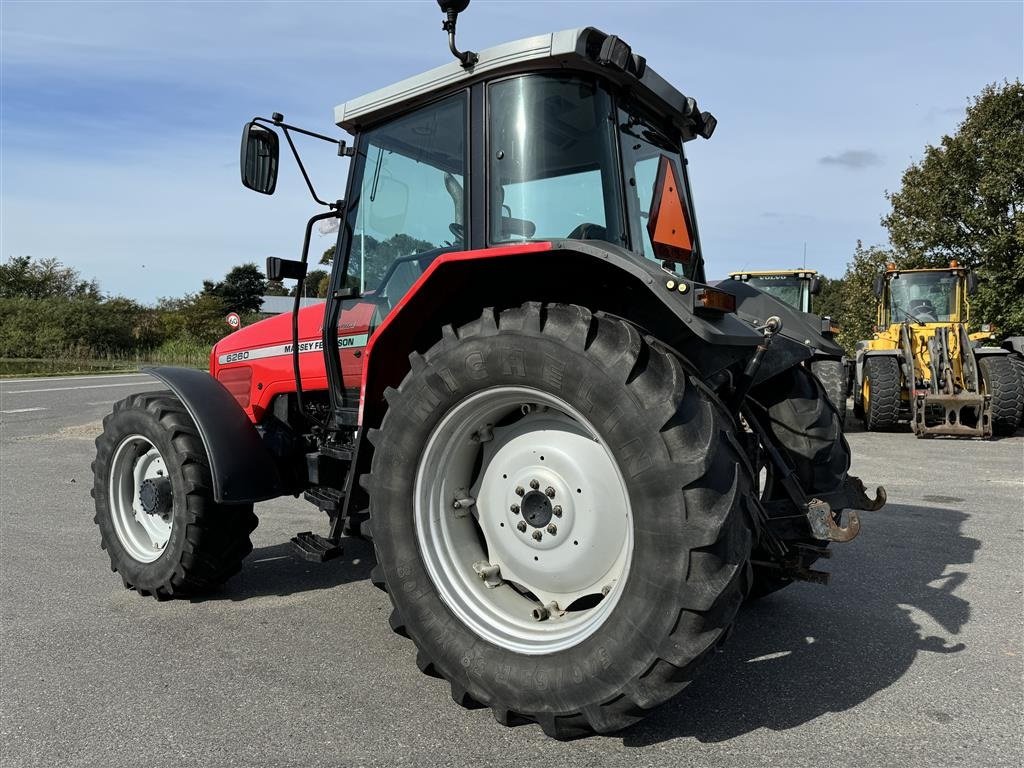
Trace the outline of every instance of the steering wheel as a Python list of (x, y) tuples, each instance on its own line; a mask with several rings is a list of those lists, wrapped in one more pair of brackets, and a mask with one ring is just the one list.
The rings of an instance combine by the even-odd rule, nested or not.
[(465, 237), (465, 227), (463, 224), (455, 223), (449, 223), (449, 229), (453, 236), (459, 241), (464, 241)]
[(579, 225), (572, 230), (567, 237), (569, 239), (592, 240), (607, 240), (607, 229), (602, 225), (586, 222)]

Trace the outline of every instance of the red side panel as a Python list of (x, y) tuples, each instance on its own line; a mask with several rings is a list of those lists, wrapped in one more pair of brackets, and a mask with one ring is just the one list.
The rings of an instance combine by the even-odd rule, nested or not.
[[(381, 391), (367, 385), (363, 372), (367, 370), (371, 352), (381, 337), (398, 338), (416, 328), (417, 320), (439, 302), (450, 300), (451, 295), (442, 290), (429, 291), (429, 297), (420, 293), (424, 285), (449, 265), (459, 262), (508, 257), (551, 250), (551, 243), (539, 242), (444, 254), (434, 260), (378, 327), (371, 330), (375, 318), (381, 310), (377, 303), (361, 302), (342, 312), (339, 322), (339, 344), (345, 389), (360, 390), (360, 421), (366, 396), (380, 399)], [(252, 421), (259, 424), (276, 395), (294, 391), (291, 345), (291, 313), (285, 313), (238, 330), (218, 342), (211, 354), (210, 371), (235, 397)], [(299, 319), (300, 370), (305, 391), (326, 390), (327, 382), (322, 347), (322, 328), (325, 303), (300, 309)], [(403, 354), (401, 361), (383, 360), (380, 379), (392, 380), (387, 369), (391, 365), (408, 365)]]
[(443, 282), (445, 269), (454, 263), (486, 259), (505, 258), (551, 250), (551, 242), (539, 242), (444, 254), (439, 257), (429, 266), (373, 334), (366, 349), (363, 364), (367, 375), (363, 377), (360, 393), (359, 424), (363, 424), (368, 396), (375, 402), (382, 397), (384, 385), (380, 384), (381, 380), (398, 380), (389, 369), (396, 364), (407, 367), (406, 361), (391, 359), (379, 360), (375, 366), (369, 365), (374, 349), (380, 347), (383, 339), (408, 334), (418, 325), (420, 318), (428, 314), (433, 305), (451, 298), (445, 291), (431, 291), (428, 297), (422, 289), (435, 274)]

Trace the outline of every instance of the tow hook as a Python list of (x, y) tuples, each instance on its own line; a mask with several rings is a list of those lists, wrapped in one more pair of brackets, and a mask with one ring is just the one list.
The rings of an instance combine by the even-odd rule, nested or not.
[(844, 527), (839, 524), (830, 506), (827, 502), (814, 498), (807, 505), (807, 519), (815, 539), (837, 542), (849, 542), (859, 534), (860, 528), (859, 514), (851, 509), (848, 513), (848, 524)]

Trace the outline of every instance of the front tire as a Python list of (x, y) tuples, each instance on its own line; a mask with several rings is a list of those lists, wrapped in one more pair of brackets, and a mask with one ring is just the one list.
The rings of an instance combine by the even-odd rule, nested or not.
[(196, 426), (179, 399), (168, 391), (137, 394), (116, 403), (111, 414), (104, 419), (102, 433), (96, 440), (97, 457), (93, 463), (95, 513), (94, 520), (100, 530), (101, 546), (110, 556), (111, 569), (121, 575), (125, 587), (161, 599), (195, 595), (210, 591), (240, 569), (243, 558), (252, 550), (249, 535), (258, 523), (250, 504), (218, 505), (213, 499), (209, 460)]
[(865, 428), (870, 431), (893, 429), (899, 421), (902, 388), (899, 361), (893, 356), (875, 356), (864, 359), (863, 372), (862, 397)]
[[(412, 370), (398, 389), (387, 391), (388, 409), (380, 429), (369, 435), (375, 448), (370, 476), (363, 481), (370, 493), (370, 519), (379, 565), (372, 576), (393, 601), (392, 628), (414, 641), (421, 670), (449, 680), (454, 701), (465, 706), (489, 705), (500, 723), (533, 720), (554, 738), (622, 729), (684, 688), (702, 658), (723, 640), (750, 584), (752, 473), (723, 409), (675, 357), (659, 349), (628, 323), (594, 314), (581, 307), (530, 304), (498, 313), (487, 309), (479, 321), (451, 330), (423, 356), (412, 355)], [(560, 501), (561, 517), (547, 516)]]
[(1024, 410), (1024, 384), (1008, 355), (981, 357), (978, 361), (982, 384), (987, 394), (991, 395), (991, 418), (994, 436), (1009, 436), (1014, 434), (1020, 424)]

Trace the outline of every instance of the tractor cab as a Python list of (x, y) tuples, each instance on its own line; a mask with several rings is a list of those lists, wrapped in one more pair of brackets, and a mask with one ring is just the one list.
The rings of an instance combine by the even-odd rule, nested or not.
[(812, 312), (812, 297), (820, 294), (821, 282), (817, 272), (812, 269), (802, 269), (798, 270), (754, 271), (729, 272), (730, 279), (744, 282), (802, 312)]

